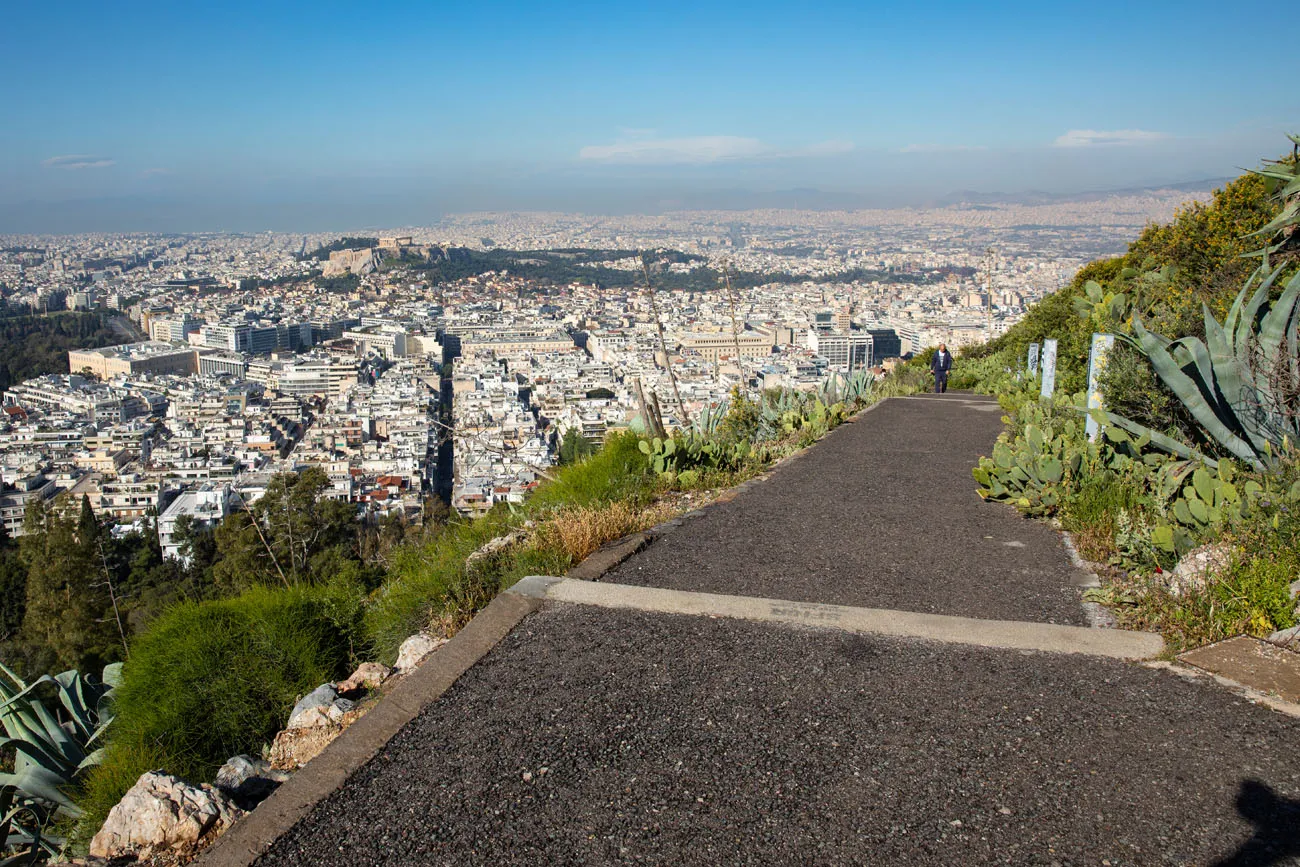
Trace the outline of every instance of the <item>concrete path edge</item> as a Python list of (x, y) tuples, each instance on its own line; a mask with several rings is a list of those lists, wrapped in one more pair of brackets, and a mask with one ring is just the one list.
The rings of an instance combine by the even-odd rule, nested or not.
[(1017, 621), (990, 620), (897, 610), (798, 602), (768, 598), (725, 595), (535, 576), (523, 580), (528, 593), (555, 601), (610, 608), (626, 608), (660, 613), (708, 616), (802, 625), (844, 631), (993, 648), (1079, 654), (1130, 660), (1143, 660), (1157, 657), (1164, 649), (1163, 637), (1150, 633)]

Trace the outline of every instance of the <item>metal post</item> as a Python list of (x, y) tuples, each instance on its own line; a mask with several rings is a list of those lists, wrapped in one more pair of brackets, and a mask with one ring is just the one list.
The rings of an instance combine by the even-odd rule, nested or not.
[(1058, 340), (1049, 338), (1043, 342), (1041, 363), (1042, 371), (1042, 383), (1039, 395), (1043, 398), (1050, 398), (1054, 394)]

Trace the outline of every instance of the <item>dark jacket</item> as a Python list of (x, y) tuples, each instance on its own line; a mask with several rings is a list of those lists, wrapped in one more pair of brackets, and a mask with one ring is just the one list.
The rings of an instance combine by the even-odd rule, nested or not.
[(932, 371), (936, 374), (946, 374), (950, 371), (952, 364), (952, 358), (951, 353), (937, 351), (932, 355), (931, 366)]

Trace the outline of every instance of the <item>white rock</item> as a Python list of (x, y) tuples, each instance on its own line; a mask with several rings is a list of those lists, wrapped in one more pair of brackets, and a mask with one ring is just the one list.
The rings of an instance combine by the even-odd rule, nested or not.
[(286, 728), (290, 729), (316, 726), (337, 723), (343, 715), (353, 710), (355, 702), (340, 698), (333, 683), (322, 685), (299, 701), (291, 712)]
[(321, 752), (362, 714), (362, 710), (354, 710), (342, 716), (338, 722), (329, 722), (324, 724), (283, 730), (277, 734), (271, 746), (268, 756), (272, 770), (291, 771), (307, 763)]
[(1269, 635), (1266, 640), (1272, 643), (1287, 647), (1294, 649), (1300, 650), (1300, 625), (1296, 625), (1283, 630), (1276, 631)]
[(403, 642), (399, 649), (398, 657), (395, 664), (396, 671), (401, 674), (408, 673), (418, 666), (428, 655), (447, 643), (448, 639), (433, 636), (425, 632), (421, 632), (411, 636)]
[(283, 771), (272, 769), (267, 761), (246, 755), (239, 755), (230, 759), (218, 770), (214, 782), (215, 786), (233, 799), (242, 807), (247, 809), (269, 796), (279, 785), (288, 779), (288, 774)]
[(337, 692), (341, 695), (351, 695), (365, 689), (373, 689), (379, 687), (392, 674), (392, 670), (382, 664), (374, 662), (367, 662), (361, 664), (348, 679), (335, 685)]
[(212, 785), (193, 786), (171, 775), (152, 771), (145, 773), (110, 812), (105, 823), (91, 841), (88, 854), (95, 857), (110, 858), (130, 854), (148, 856), (153, 853), (192, 845), (208, 833), (220, 833), (245, 813), (224, 794)]
[(1211, 543), (1192, 550), (1182, 557), (1173, 571), (1167, 574), (1166, 583), (1171, 594), (1178, 597), (1202, 590), (1208, 585), (1210, 578), (1230, 565), (1234, 549), (1227, 543)]
[(513, 546), (526, 542), (531, 531), (535, 525), (531, 520), (524, 523), (521, 528), (490, 540), (468, 556), (465, 561), (466, 565), (470, 565)]

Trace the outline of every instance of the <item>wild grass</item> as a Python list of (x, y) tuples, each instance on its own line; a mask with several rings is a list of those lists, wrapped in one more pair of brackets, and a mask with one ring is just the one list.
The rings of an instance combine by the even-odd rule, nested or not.
[(1106, 564), (1119, 553), (1116, 538), (1121, 515), (1139, 512), (1151, 506), (1149, 499), (1138, 486), (1116, 473), (1106, 472), (1086, 480), (1079, 489), (1066, 500), (1061, 515), (1063, 527), (1072, 534), (1080, 555), (1089, 561)]
[[(1296, 625), (1297, 602), (1289, 586), (1300, 577), (1300, 518), (1287, 503), (1272, 503), (1222, 531), (1213, 541), (1228, 547), (1233, 554), (1225, 567), (1206, 576), (1206, 585), (1180, 596), (1172, 594), (1163, 574), (1121, 577), (1104, 591), (1124, 626), (1161, 632), (1174, 653), (1243, 633), (1259, 637)], [(1300, 469), (1290, 466), (1285, 471), (1293, 477)]]
[(1295, 625), (1294, 603), (1288, 587), (1295, 578), (1298, 564), (1294, 555), (1278, 558), (1241, 555), (1221, 574), (1210, 576), (1206, 586), (1181, 596), (1174, 595), (1157, 577), (1122, 582), (1109, 588), (1121, 623), (1126, 628), (1161, 632), (1171, 653), (1175, 653), (1242, 634), (1264, 637), (1275, 631)]
[(529, 515), (543, 515), (556, 508), (581, 507), (616, 501), (645, 502), (653, 491), (653, 480), (649, 478), (649, 460), (639, 449), (637, 436), (629, 431), (611, 435), (599, 452), (579, 463), (557, 470), (554, 479), (543, 483), (527, 501), (526, 510)]
[(163, 614), (133, 645), (114, 704), (115, 718), (103, 765), (88, 776), (84, 804), (87, 808), (86, 828), (97, 828), (110, 808), (144, 771), (157, 766), (189, 780), (207, 780), (230, 757), (271, 741), (297, 697), (322, 683), (345, 675), (355, 641), (356, 611), (344, 611), (337, 589), (319, 588), (256, 588), (232, 599), (200, 603), (181, 603)]

